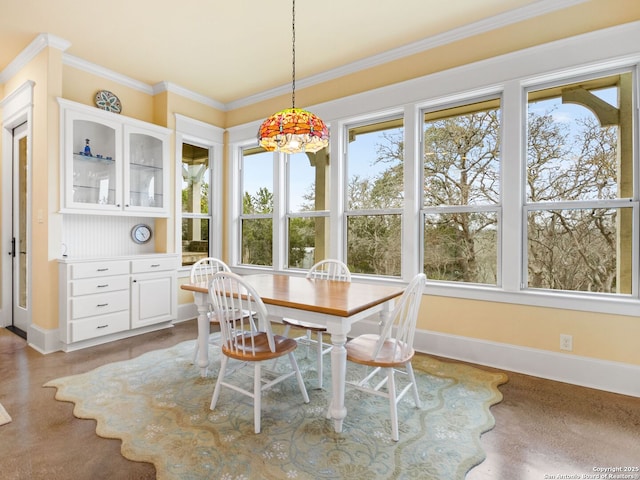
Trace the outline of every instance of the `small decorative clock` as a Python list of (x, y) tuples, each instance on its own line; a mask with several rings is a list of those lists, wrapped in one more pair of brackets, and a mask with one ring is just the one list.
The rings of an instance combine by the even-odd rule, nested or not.
[(131, 236), (134, 242), (138, 244), (144, 244), (150, 241), (152, 235), (152, 231), (150, 226), (145, 224), (137, 224), (132, 228), (131, 232)]
[(120, 101), (118, 97), (111, 92), (106, 90), (101, 90), (96, 93), (95, 99), (95, 103), (98, 108), (111, 112), (120, 114), (122, 111), (122, 106)]

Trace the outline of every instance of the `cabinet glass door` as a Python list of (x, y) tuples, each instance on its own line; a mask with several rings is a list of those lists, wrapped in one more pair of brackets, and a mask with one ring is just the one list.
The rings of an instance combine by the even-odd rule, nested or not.
[(164, 203), (163, 193), (164, 145), (162, 140), (154, 136), (142, 133), (129, 133), (129, 198), (128, 207), (164, 208)]
[(79, 204), (106, 205), (116, 206), (119, 197), (117, 189), (117, 182), (118, 174), (116, 166), (116, 129), (107, 125), (87, 120), (74, 119), (73, 124), (72, 203)]

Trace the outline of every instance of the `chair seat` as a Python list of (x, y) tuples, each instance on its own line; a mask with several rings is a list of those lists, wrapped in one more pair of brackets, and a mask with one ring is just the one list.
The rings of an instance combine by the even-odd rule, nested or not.
[(327, 330), (325, 326), (306, 322), (294, 319), (288, 318), (283, 318), (282, 320), (283, 324), (290, 325), (294, 327), (305, 329), (316, 332), (326, 332)]
[[(234, 348), (230, 348), (225, 344), (222, 345), (222, 350), (225, 355), (238, 360), (247, 361), (260, 361), (272, 359), (282, 356), (294, 351), (297, 347), (297, 342), (293, 339), (279, 335), (273, 335), (276, 350), (272, 352), (269, 347), (268, 338), (267, 333), (261, 332), (256, 333), (245, 333), (236, 337)], [(245, 348), (243, 349), (242, 339), (244, 338)], [(251, 337), (253, 337), (253, 346), (252, 341)]]
[(401, 355), (401, 348), (394, 348), (397, 340), (393, 339), (388, 339), (384, 342), (380, 354), (372, 361), (372, 352), (374, 352), (380, 336), (376, 334), (364, 334), (353, 339), (346, 343), (345, 347), (347, 351), (347, 359), (355, 363), (371, 366), (387, 368), (402, 366), (410, 362), (416, 352), (413, 348), (409, 348), (404, 356)]

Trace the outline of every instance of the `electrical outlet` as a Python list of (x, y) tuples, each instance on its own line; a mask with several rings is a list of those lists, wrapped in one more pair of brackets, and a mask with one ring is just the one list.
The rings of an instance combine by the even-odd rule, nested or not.
[(563, 350), (568, 351), (572, 351), (573, 345), (573, 339), (572, 335), (564, 334), (560, 334), (560, 349)]

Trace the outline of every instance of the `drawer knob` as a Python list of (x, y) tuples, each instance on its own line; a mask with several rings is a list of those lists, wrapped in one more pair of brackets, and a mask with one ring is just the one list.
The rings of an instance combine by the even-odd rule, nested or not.
[(97, 307), (103, 307), (108, 306), (108, 303), (103, 303), (105, 304), (97, 304)]
[(99, 325), (98, 324), (97, 329), (101, 329), (105, 328), (109, 326), (109, 324), (104, 324), (106, 325)]
[(97, 288), (104, 288), (109, 286), (109, 284), (100, 284), (102, 285), (97, 285)]
[(110, 269), (108, 268), (98, 268), (97, 271), (100, 272), (108, 271)]
[(161, 265), (159, 264), (151, 264), (150, 267), (155, 268), (155, 267), (159, 267)]

